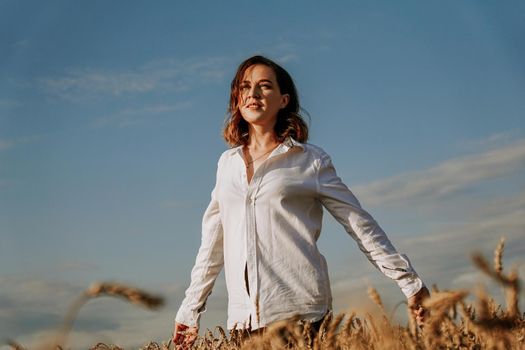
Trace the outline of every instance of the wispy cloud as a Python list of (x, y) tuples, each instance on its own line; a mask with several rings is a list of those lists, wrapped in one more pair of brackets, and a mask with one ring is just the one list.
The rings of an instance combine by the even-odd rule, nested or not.
[(67, 261), (63, 262), (59, 265), (55, 267), (54, 271), (58, 273), (73, 271), (73, 272), (88, 271), (93, 271), (100, 270), (100, 266), (95, 263), (87, 261)]
[[(525, 225), (525, 191), (516, 194), (506, 195), (477, 203), (473, 203), (468, 207), (463, 208), (462, 212), (464, 216), (462, 222), (449, 222), (446, 217), (442, 218), (442, 224), (417, 236), (399, 240), (396, 244), (399, 250), (408, 253), (415, 267), (429, 284), (436, 283), (443, 288), (452, 288), (475, 287), (472, 283), (479, 276), (478, 271), (473, 265), (470, 259), (471, 254), (475, 251), (479, 251), (490, 259), (493, 251), (502, 235), (506, 238), (506, 246), (504, 256), (504, 266), (506, 270), (521, 263), (521, 273), (525, 272), (523, 256), (525, 256), (525, 245), (523, 241), (523, 229)], [(491, 282), (492, 293), (497, 290), (496, 285)]]
[[(479, 203), (474, 203), (463, 211), (463, 222), (448, 222), (446, 217), (442, 218), (442, 224), (419, 235), (393, 241), (399, 252), (406, 253), (421, 277), (428, 286), (435, 284), (442, 289), (466, 288), (472, 291), (480, 282), (485, 284), (492, 295), (498, 295), (500, 289), (498, 284), (483, 276), (472, 263), (470, 257), (474, 251), (479, 251), (490, 260), (501, 235), (506, 237), (506, 246), (503, 257), (503, 264), (506, 271), (519, 265), (519, 276), (525, 275), (525, 244), (523, 240), (523, 229), (525, 225), (525, 190), (520, 193), (496, 198)], [(331, 281), (336, 309), (343, 310), (350, 306), (358, 308), (367, 297), (366, 289), (369, 284), (377, 288), (387, 304), (393, 305), (404, 298), (393, 282), (376, 271), (368, 261), (361, 256), (356, 257), (349, 254), (347, 263), (340, 266), (330, 266), (331, 272), (339, 275)]]
[(506, 146), (515, 142), (520, 139), (520, 130), (515, 129), (493, 134), (483, 139), (465, 140), (460, 143), (460, 146), (468, 151), (483, 150), (487, 150), (501, 147)]
[(38, 84), (45, 92), (74, 102), (83, 101), (106, 96), (121, 96), (148, 93), (154, 91), (164, 92), (169, 91), (184, 91), (204, 83), (214, 82), (222, 79), (226, 71), (225, 63), (227, 59), (220, 57), (214, 57), (198, 60), (182, 60), (168, 59), (152, 61), (134, 69), (122, 70), (108, 70), (93, 68), (71, 68), (66, 70), (62, 76), (54, 77), (44, 77), (38, 79)]
[(0, 108), (11, 108), (16, 106), (19, 105), (19, 102), (13, 99), (0, 99)]
[[(433, 199), (451, 194), (487, 180), (509, 175), (525, 166), (525, 140), (516, 139), (514, 132), (494, 135), (476, 143), (479, 148), (486, 148), (483, 152), (446, 161), (430, 168), (399, 175), (359, 187), (356, 191), (366, 204), (383, 205), (395, 204), (399, 215), (409, 217), (415, 208), (432, 202), (433, 211), (424, 213), (429, 216), (420, 220), (428, 221), (421, 229), (420, 233), (396, 239), (394, 234), (389, 235), (399, 252), (407, 253), (415, 268), (429, 286), (435, 283), (442, 288), (475, 288), (478, 282), (484, 282), (492, 294), (498, 296), (498, 285), (480, 275), (469, 258), (473, 251), (479, 251), (486, 255), (489, 259), (500, 237), (505, 235), (507, 242), (504, 257), (504, 265), (506, 269), (521, 263), (520, 273), (525, 274), (523, 232), (525, 225), (525, 191), (502, 192), (495, 196), (449, 196), (445, 206), (437, 205)], [(393, 283), (374, 271), (366, 260), (349, 257), (346, 266), (353, 266), (348, 272), (339, 267), (331, 268), (339, 275), (333, 282), (334, 306), (341, 308), (356, 304), (353, 299), (362, 300), (366, 295), (366, 285), (371, 284), (377, 287), (391, 306), (403, 298)]]
[(31, 40), (27, 39), (21, 39), (23, 40), (19, 40), (13, 44), (13, 47), (16, 48), (23, 48), (27, 47), (31, 44)]
[(293, 53), (289, 53), (281, 55), (277, 59), (278, 61), (283, 64), (288, 63), (288, 62), (297, 60), (298, 56), (297, 54)]
[(8, 149), (12, 147), (13, 147), (14, 143), (13, 141), (4, 139), (0, 139), (0, 151), (3, 151)]
[(97, 128), (106, 126), (129, 127), (142, 124), (160, 115), (171, 114), (188, 108), (192, 106), (192, 101), (185, 101), (177, 104), (165, 105), (152, 105), (134, 109), (132, 108), (125, 109), (106, 116), (101, 117), (95, 120), (90, 126)]
[[(525, 190), (516, 194), (503, 196), (484, 201), (480, 203), (472, 203), (470, 207), (463, 208), (462, 212), (464, 216), (463, 220), (458, 223), (450, 223), (444, 220), (440, 226), (432, 231), (418, 237), (411, 237), (408, 241), (409, 244), (433, 244), (439, 242), (450, 242), (454, 244), (456, 248), (466, 244), (465, 248), (483, 245), (488, 246), (495, 244), (499, 236), (503, 235), (509, 238), (518, 238), (523, 235), (523, 229), (525, 225)], [(519, 248), (520, 246), (513, 246), (513, 250)], [(520, 248), (525, 250), (525, 243)]]
[(394, 203), (398, 204), (416, 199), (427, 198), (438, 198), (466, 188), (481, 181), (503, 176), (511, 173), (525, 164), (525, 140), (522, 139), (509, 145), (477, 154), (449, 160), (431, 168), (419, 171), (410, 172), (374, 182), (354, 187), (354, 191), (366, 201), (367, 205), (381, 205)]
[(37, 135), (31, 135), (33, 136), (18, 137), (20, 138), (10, 139), (0, 139), (0, 151), (4, 151), (12, 148), (16, 146), (25, 144), (33, 142), (39, 139), (41, 137)]

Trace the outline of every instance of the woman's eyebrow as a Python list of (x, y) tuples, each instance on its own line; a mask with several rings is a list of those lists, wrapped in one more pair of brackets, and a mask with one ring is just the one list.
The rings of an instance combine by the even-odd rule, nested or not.
[[(267, 79), (262, 79), (256, 82), (257, 83), (266, 82), (272, 84), (274, 83), (271, 80)], [(251, 82), (252, 81), (245, 80), (240, 83), (242, 84), (250, 84)]]

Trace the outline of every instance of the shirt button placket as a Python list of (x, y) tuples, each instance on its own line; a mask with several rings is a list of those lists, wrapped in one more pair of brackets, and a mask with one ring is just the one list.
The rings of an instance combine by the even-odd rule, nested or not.
[(250, 300), (252, 328), (255, 326), (259, 326), (260, 319), (259, 318), (259, 299), (257, 261), (257, 249), (256, 244), (257, 240), (256, 223), (256, 196), (260, 184), (261, 178), (254, 175), (250, 184), (246, 197), (246, 212), (248, 213), (247, 228), (247, 252), (248, 274), (250, 293)]

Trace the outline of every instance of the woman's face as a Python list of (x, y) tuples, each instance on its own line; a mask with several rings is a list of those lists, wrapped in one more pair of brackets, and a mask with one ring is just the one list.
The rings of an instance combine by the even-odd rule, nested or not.
[(261, 64), (257, 64), (247, 68), (239, 87), (239, 109), (242, 116), (249, 124), (264, 126), (271, 128), (274, 126), (277, 118), (278, 111), (286, 106), (289, 100), (289, 94), (282, 95), (279, 88), (274, 70), (270, 67)]

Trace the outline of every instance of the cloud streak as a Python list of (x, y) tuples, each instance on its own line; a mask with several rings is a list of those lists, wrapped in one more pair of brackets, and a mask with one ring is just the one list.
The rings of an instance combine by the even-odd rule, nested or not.
[[(502, 178), (522, 169), (525, 164), (525, 140), (513, 139), (509, 133), (494, 135), (477, 143), (478, 147), (493, 148), (473, 155), (448, 160), (430, 168), (398, 175), (358, 187), (354, 189), (367, 205), (388, 206), (395, 202), (398, 215), (409, 217), (415, 208), (425, 207), (429, 203), (434, 203), (421, 231), (395, 239), (395, 234), (391, 237), (398, 251), (408, 254), (415, 268), (429, 286), (435, 283), (441, 288), (474, 288), (477, 282), (484, 282), (492, 294), (498, 294), (498, 286), (480, 274), (470, 260), (470, 254), (478, 250), (490, 259), (493, 251), (500, 237), (505, 235), (507, 243), (504, 256), (504, 267), (508, 269), (523, 262), (525, 247), (523, 243), (523, 229), (525, 225), (525, 190), (498, 193), (497, 198), (475, 195), (466, 197), (453, 195), (488, 180)], [(356, 305), (355, 301), (366, 297), (366, 285), (373, 284), (391, 305), (400, 300), (400, 294), (392, 282), (375, 272), (366, 260), (349, 257), (344, 266), (353, 266), (349, 271), (336, 265), (335, 271), (340, 275), (333, 282), (334, 306), (341, 308)], [(441, 206), (432, 200), (447, 196), (446, 206)], [(520, 274), (525, 273), (525, 266), (521, 265)]]
[(123, 96), (141, 94), (152, 92), (185, 91), (201, 84), (219, 81), (224, 77), (226, 71), (225, 66), (226, 59), (219, 56), (200, 60), (179, 60), (169, 59), (153, 61), (135, 69), (123, 70), (105, 70), (93, 68), (83, 68), (67, 69), (62, 77), (44, 77), (37, 80), (38, 86), (45, 92), (72, 102), (77, 102), (109, 96)]
[[(442, 224), (419, 235), (393, 241), (399, 252), (406, 253), (421, 277), (428, 286), (435, 284), (442, 289), (464, 288), (473, 291), (480, 281), (486, 285), (490, 294), (498, 296), (500, 289), (499, 285), (482, 274), (472, 263), (470, 257), (474, 251), (479, 251), (491, 261), (493, 252), (501, 236), (506, 237), (506, 245), (503, 257), (503, 264), (506, 271), (518, 265), (520, 277), (525, 274), (523, 259), (525, 255), (525, 245), (523, 241), (523, 229), (525, 225), (525, 190), (517, 194), (488, 200), (463, 209), (463, 220), (459, 222), (447, 222), (447, 218), (443, 218)], [(347, 262), (338, 266), (330, 265), (332, 273), (336, 271), (340, 275), (332, 280), (335, 309), (343, 310), (349, 307), (359, 309), (367, 296), (366, 289), (368, 285), (372, 285), (378, 289), (389, 308), (403, 298), (400, 292), (393, 282), (376, 271), (368, 261), (362, 257), (349, 256)], [(502, 295), (498, 302), (503, 302)]]
[(0, 108), (8, 108), (15, 107), (19, 105), (19, 102), (13, 99), (0, 99)]
[(511, 173), (525, 164), (525, 140), (519, 140), (513, 144), (477, 154), (449, 160), (428, 169), (406, 173), (359, 186), (355, 186), (354, 190), (367, 204), (376, 206), (395, 203), (397, 204), (421, 198), (439, 198), (467, 188), (482, 181), (503, 176)]
[(3, 151), (8, 149), (14, 146), (14, 142), (10, 140), (2, 139), (0, 139), (0, 151)]
[(174, 113), (191, 107), (193, 103), (190, 101), (185, 101), (177, 104), (167, 105), (153, 105), (140, 108), (130, 108), (119, 111), (109, 115), (98, 118), (90, 125), (95, 128), (108, 126), (129, 127), (144, 123), (154, 117), (165, 114)]
[(37, 135), (31, 135), (33, 136), (17, 137), (19, 138), (9, 139), (0, 139), (0, 152), (8, 150), (13, 148), (16, 146), (18, 146), (34, 142), (40, 139), (41, 136)]

